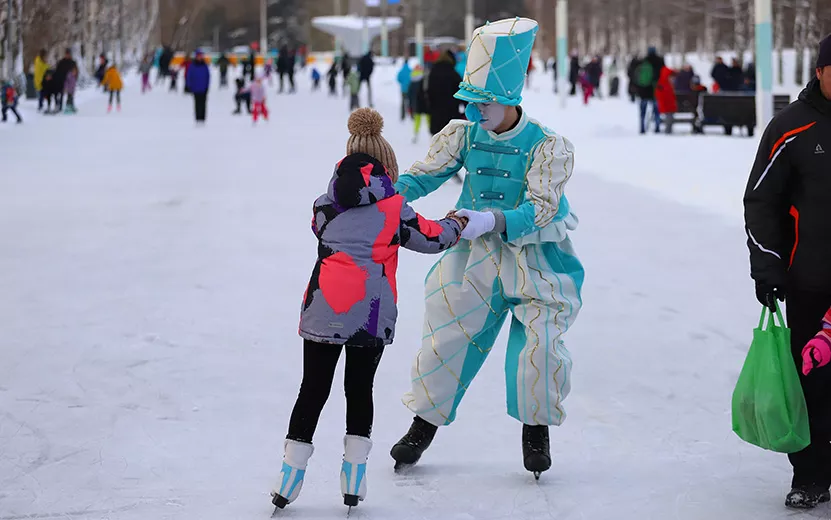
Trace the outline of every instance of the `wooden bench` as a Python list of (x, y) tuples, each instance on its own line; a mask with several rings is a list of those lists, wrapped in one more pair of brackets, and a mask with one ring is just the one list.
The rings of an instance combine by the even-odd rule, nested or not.
[[(722, 92), (717, 94), (706, 94), (701, 96), (699, 107), (700, 126), (723, 126), (727, 135), (732, 135), (733, 127), (747, 127), (748, 136), (753, 136), (757, 125), (756, 116), (756, 98), (754, 93), (728, 92)], [(786, 95), (774, 95), (774, 116), (790, 104), (790, 97)]]

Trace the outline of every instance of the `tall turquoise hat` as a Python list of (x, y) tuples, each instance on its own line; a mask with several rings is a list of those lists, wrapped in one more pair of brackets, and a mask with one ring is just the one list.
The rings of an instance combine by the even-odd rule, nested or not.
[(467, 53), (467, 61), (463, 79), (455, 98), (472, 103), (497, 103), (509, 106), (520, 105), (522, 98), (522, 93), (536, 35), (539, 29), (538, 23), (532, 19), (518, 17), (488, 23), (474, 31)]

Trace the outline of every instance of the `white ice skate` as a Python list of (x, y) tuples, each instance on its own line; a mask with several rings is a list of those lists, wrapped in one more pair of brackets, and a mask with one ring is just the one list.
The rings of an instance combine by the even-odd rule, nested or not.
[(345, 450), (341, 473), (341, 488), (344, 499), (344, 504), (350, 507), (358, 506), (358, 502), (365, 499), (367, 491), (367, 481), (366, 476), (367, 460), (373, 443), (369, 438), (349, 435), (345, 435), (344, 440)]
[(312, 444), (289, 440), (285, 440), (285, 453), (281, 473), (277, 484), (271, 494), (273, 498), (272, 502), (277, 508), (282, 509), (288, 504), (294, 502), (299, 495), (302, 487), (308, 462), (314, 451)]

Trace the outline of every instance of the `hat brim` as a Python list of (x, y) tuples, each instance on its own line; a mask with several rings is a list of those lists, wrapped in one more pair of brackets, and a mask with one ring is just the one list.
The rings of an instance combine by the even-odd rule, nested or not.
[(475, 93), (465, 89), (460, 89), (454, 94), (454, 98), (470, 103), (484, 103), (495, 102), (493, 96), (489, 97), (479, 93)]

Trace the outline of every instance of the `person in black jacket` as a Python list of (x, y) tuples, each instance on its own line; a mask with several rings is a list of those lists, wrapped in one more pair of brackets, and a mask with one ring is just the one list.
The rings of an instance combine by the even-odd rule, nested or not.
[(98, 82), (99, 85), (101, 85), (106, 71), (109, 67), (109, 62), (105, 54), (103, 52), (99, 57), (99, 63), (98, 67), (95, 72), (94, 76)]
[(647, 116), (648, 110), (651, 106), (651, 115), (655, 123), (655, 133), (659, 133), (661, 120), (655, 96), (655, 92), (661, 72), (665, 66), (664, 58), (658, 55), (655, 47), (650, 47), (646, 58), (637, 64), (634, 71), (635, 89), (637, 95), (640, 99), (640, 133), (645, 135), (647, 124)]
[(579, 59), (576, 53), (572, 53), (570, 61), (569, 76), (569, 81), (571, 85), (570, 96), (576, 95), (576, 88), (578, 81), (581, 68), (580, 66)]
[(716, 61), (711, 71), (711, 77), (718, 86), (720, 90), (730, 90), (730, 70), (721, 57), (716, 57)]
[(283, 93), (285, 86), (285, 77), (288, 77), (290, 93), (295, 93), (294, 74), (295, 60), (295, 56), (293, 52), (291, 52), (287, 46), (283, 46), (279, 51), (277, 62), (277, 71), (279, 78), (279, 93)]
[(637, 88), (635, 74), (637, 67), (642, 61), (640, 57), (636, 55), (632, 57), (632, 58), (627, 67), (627, 72), (628, 84), (627, 91), (630, 97), (630, 102), (635, 103), (637, 99)]
[(588, 76), (589, 81), (593, 87), (592, 96), (598, 98), (602, 97), (600, 91), (600, 83), (603, 72), (602, 64), (599, 57), (594, 57), (589, 64), (586, 65), (585, 70)]
[(351, 59), (348, 53), (344, 52), (340, 63), (343, 80), (342, 86), (343, 90), (343, 95), (346, 96), (349, 92), (349, 88), (347, 82), (349, 75), (351, 71), (352, 63)]
[(727, 75), (727, 85), (722, 87), (724, 91), (737, 91), (742, 90), (744, 83), (744, 74), (741, 65), (737, 59), (733, 59)]
[(434, 135), (444, 129), (451, 120), (463, 118), (461, 110), (461, 102), (454, 97), (459, 88), (462, 78), (455, 69), (456, 61), (451, 51), (447, 51), (434, 63), (427, 79), (427, 101), (430, 114), (430, 132)]
[(72, 57), (71, 50), (67, 48), (65, 51), (65, 56), (57, 64), (54, 77), (56, 83), (59, 87), (59, 91), (56, 102), (57, 106), (56, 110), (59, 112), (63, 109), (63, 101), (64, 97), (63, 92), (63, 88), (67, 75), (72, 71), (78, 69), (77, 64)]
[(52, 104), (53, 98), (56, 102), (57, 107), (57, 97), (59, 93), (63, 91), (63, 84), (58, 85), (57, 81), (55, 79), (55, 72), (52, 68), (45, 72), (41, 93), (42, 98), (46, 103), (46, 109), (44, 114), (55, 114), (59, 112), (59, 110), (52, 111)]
[(228, 74), (230, 63), (228, 56), (224, 52), (217, 61), (217, 65), (219, 69), (220, 75), (220, 88), (227, 87), (228, 85)]
[[(786, 301), (788, 324), (791, 330), (791, 345), (797, 367), (802, 368), (802, 349), (822, 328), (822, 318), (831, 306), (831, 34), (821, 42), (815, 77), (801, 93), (798, 100), (781, 111), (770, 123), (763, 136), (744, 196), (745, 218), (750, 254), (751, 275), (755, 282), (757, 300), (768, 308), (775, 309), (777, 299)], [(809, 414), (811, 445), (802, 451), (788, 455), (793, 468), (792, 490), (785, 501), (790, 508), (811, 508), (830, 499), (831, 475), (831, 368), (819, 368), (801, 379)]]
[[(255, 80), (256, 70), (256, 55), (253, 49), (250, 53), (249, 58), (250, 68), (248, 72), (250, 77), (250, 81), (252, 82)], [(263, 52), (266, 53), (268, 49), (262, 49)]]
[(365, 54), (360, 60), (358, 64), (358, 68), (361, 86), (365, 83), (367, 84), (368, 100), (368, 105), (371, 109), (373, 106), (371, 82), (371, 77), (374, 70), (374, 62), (370, 51)]
[(174, 55), (174, 51), (169, 46), (165, 45), (159, 58), (159, 73), (157, 77), (156, 83), (162, 82), (172, 74), (170, 68)]

